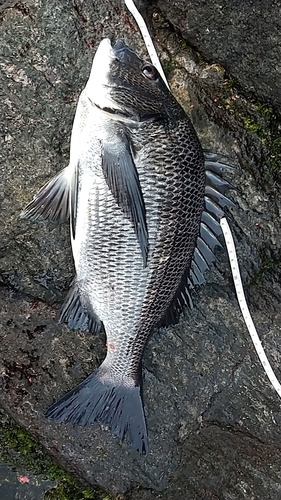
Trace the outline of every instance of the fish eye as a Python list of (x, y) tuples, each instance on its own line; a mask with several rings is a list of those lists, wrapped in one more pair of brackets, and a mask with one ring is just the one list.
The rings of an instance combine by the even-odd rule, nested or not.
[(146, 65), (142, 68), (142, 73), (143, 73), (145, 77), (151, 80), (156, 80), (158, 77), (158, 72), (154, 66)]

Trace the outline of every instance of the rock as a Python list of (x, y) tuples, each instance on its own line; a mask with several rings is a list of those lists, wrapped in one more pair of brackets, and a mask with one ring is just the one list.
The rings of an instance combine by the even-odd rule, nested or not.
[(270, 2), (263, 0), (256, 2), (249, 0), (242, 3), (223, 0), (204, 2), (200, 0), (176, 0), (172, 2), (168, 0), (157, 0), (155, 2), (164, 15), (175, 29), (180, 31), (186, 42), (200, 52), (204, 59), (212, 63), (219, 63), (227, 70), (249, 96), (270, 103), (281, 111), (280, 81), (281, 75), (280, 57), (281, 43), (281, 32), (280, 7), (278, 2)]
[[(0, 298), (1, 348), (0, 367), (2, 390), (0, 394), (1, 405), (23, 426), (31, 431), (50, 453), (77, 477), (92, 484), (98, 484), (112, 494), (126, 492), (138, 485), (152, 490), (137, 490), (131, 493), (133, 500), (168, 499), (264, 499), (270, 490), (271, 500), (280, 499), (280, 400), (268, 381), (258, 360), (240, 314), (225, 250), (218, 251), (218, 262), (207, 275), (207, 283), (198, 292), (195, 309), (182, 316), (179, 325), (154, 332), (144, 353), (144, 402), (148, 428), (150, 451), (148, 457), (141, 457), (97, 424), (85, 429), (47, 423), (42, 414), (48, 405), (83, 379), (100, 364), (105, 354), (104, 337), (72, 332), (56, 322), (56, 315), (73, 275), (73, 269), (67, 224), (57, 227), (20, 220), (19, 214), (40, 186), (67, 164), (72, 123), (78, 97), (88, 77), (94, 52), (102, 37), (120, 35), (141, 54), (146, 52), (135, 24), (119, 2), (28, 0), (0, 10), (1, 24), (0, 86), (3, 111), (1, 115), (1, 176), (3, 188), (0, 194), (2, 213), (0, 231), (1, 279)], [(235, 239), (243, 279), (254, 320), (274, 370), (280, 378), (280, 233), (279, 175), (276, 161), (265, 162), (272, 152), (272, 130), (280, 125), (272, 111), (265, 112), (250, 102), (233, 86), (220, 65), (207, 63), (154, 12), (150, 29), (157, 34), (158, 45), (175, 94), (190, 114), (204, 146), (221, 152), (240, 167), (229, 176), (236, 188), (231, 195), (237, 206), (228, 215)], [(222, 64), (219, 50), (218, 57), (206, 57)], [(262, 84), (256, 94), (259, 99), (264, 91)], [(163, 12), (168, 11), (168, 4), (163, 1)]]

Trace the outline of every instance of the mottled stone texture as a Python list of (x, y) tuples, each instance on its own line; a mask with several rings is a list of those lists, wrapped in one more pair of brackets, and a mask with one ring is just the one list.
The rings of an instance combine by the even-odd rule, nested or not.
[[(147, 458), (140, 457), (97, 424), (85, 429), (47, 423), (42, 415), (48, 405), (88, 375), (102, 361), (105, 351), (103, 337), (75, 333), (56, 323), (56, 315), (73, 275), (73, 269), (67, 224), (57, 227), (20, 220), (20, 212), (42, 184), (67, 164), (71, 129), (78, 96), (88, 77), (94, 52), (100, 40), (106, 36), (120, 36), (144, 55), (145, 50), (136, 26), (119, 2), (93, 0), (29, 0), (0, 3), (0, 83), (1, 103), (0, 126), (1, 211), (0, 232), (0, 338), (1, 405), (22, 425), (31, 431), (60, 462), (77, 476), (114, 493), (127, 491), (139, 484), (143, 488), (130, 494), (133, 500), (170, 499), (233, 499), (278, 500), (281, 496), (281, 401), (269, 384), (253, 348), (239, 312), (225, 249), (218, 250), (218, 262), (207, 275), (207, 283), (199, 290), (194, 310), (183, 315), (179, 325), (153, 333), (144, 355), (144, 402), (149, 435), (150, 452)], [(221, 151), (240, 167), (228, 176), (237, 189), (230, 194), (238, 207), (227, 214), (233, 231), (246, 292), (255, 323), (273, 367), (280, 380), (281, 291), (280, 282), (280, 178), (267, 159), (272, 159), (266, 139), (270, 125), (245, 98), (250, 89), (256, 97), (280, 105), (277, 86), (280, 69), (276, 54), (280, 34), (276, 32), (279, 20), (273, 2), (239, 2), (240, 10), (234, 10), (234, 2), (162, 2), (158, 5), (189, 43), (171, 29), (171, 25), (152, 8), (147, 14), (174, 92), (189, 113), (205, 147)], [(264, 126), (265, 136), (259, 137), (247, 124), (247, 116)], [(241, 83), (239, 91), (232, 88), (221, 64)], [(239, 21), (240, 39), (234, 29)], [(200, 56), (187, 43), (200, 50)]]
[(219, 63), (234, 77), (248, 94), (269, 102), (281, 110), (281, 95), (280, 91), (281, 69), (281, 3), (277, 0), (241, 0), (237, 1), (221, 0), (214, 1), (192, 0), (156, 0), (157, 5), (174, 27), (180, 31), (190, 45), (200, 52), (207, 61)]

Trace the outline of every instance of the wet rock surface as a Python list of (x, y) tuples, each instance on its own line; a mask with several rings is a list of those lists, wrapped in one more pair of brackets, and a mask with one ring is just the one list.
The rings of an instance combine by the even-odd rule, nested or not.
[[(127, 492), (139, 485), (143, 488), (127, 495), (135, 500), (165, 499), (264, 499), (270, 494), (273, 500), (280, 498), (281, 436), (281, 402), (269, 384), (253, 348), (239, 311), (225, 249), (218, 251), (218, 262), (207, 275), (207, 283), (198, 292), (195, 309), (183, 315), (178, 325), (154, 332), (144, 354), (144, 402), (149, 435), (150, 452), (146, 458), (141, 457), (97, 424), (85, 429), (47, 423), (42, 414), (48, 405), (91, 373), (105, 356), (104, 337), (72, 332), (56, 322), (57, 314), (74, 272), (67, 224), (55, 227), (45, 224), (32, 224), (19, 218), (21, 211), (41, 185), (67, 164), (71, 129), (78, 96), (88, 77), (94, 52), (100, 40), (106, 36), (120, 36), (143, 55), (145, 50), (136, 26), (125, 10), (120, 11), (120, 2), (31, 0), (0, 8), (0, 87), (2, 107), (0, 135), (1, 203), (0, 242), (0, 329), (1, 345), (0, 366), (1, 382), (0, 403), (19, 423), (31, 432), (74, 475), (113, 494)], [(237, 189), (230, 194), (237, 206), (228, 216), (234, 235), (243, 280), (254, 320), (275, 373), (280, 378), (280, 297), (280, 179), (276, 156), (267, 137), (274, 132), (277, 140), (279, 121), (273, 109), (266, 112), (245, 99), (245, 95), (233, 87), (229, 76), (221, 66), (204, 61), (170, 26), (161, 15), (169, 9), (163, 1), (163, 13), (153, 10), (148, 15), (173, 91), (190, 115), (204, 146), (228, 155), (232, 163), (239, 165), (236, 171), (227, 175)]]

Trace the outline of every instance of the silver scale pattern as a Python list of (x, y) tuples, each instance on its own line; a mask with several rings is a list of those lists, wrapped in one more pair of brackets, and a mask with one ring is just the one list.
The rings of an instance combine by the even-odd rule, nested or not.
[[(144, 267), (139, 245), (131, 222), (126, 218), (117, 204), (109, 189), (102, 173), (98, 147), (91, 153), (84, 151), (86, 162), (81, 158), (82, 171), (77, 213), (77, 227), (85, 226), (80, 233), (85, 239), (75, 243), (74, 257), (76, 265), (77, 281), (83, 283), (82, 292), (86, 302), (90, 302), (98, 316), (103, 321), (107, 337), (108, 353), (104, 364), (111, 367), (112, 378), (132, 377), (137, 381), (139, 366), (145, 344), (152, 329), (160, 320), (173, 298), (185, 270), (189, 267), (199, 229), (204, 200), (205, 178), (204, 158), (199, 142), (188, 117), (182, 117), (178, 120), (168, 120), (164, 123), (153, 123), (148, 127), (138, 128), (137, 132), (127, 129), (126, 133), (130, 136), (136, 153), (135, 162), (139, 176), (145, 203), (149, 238), (148, 266)], [(87, 195), (88, 203), (80, 202)], [(81, 210), (82, 203), (87, 211)]]

